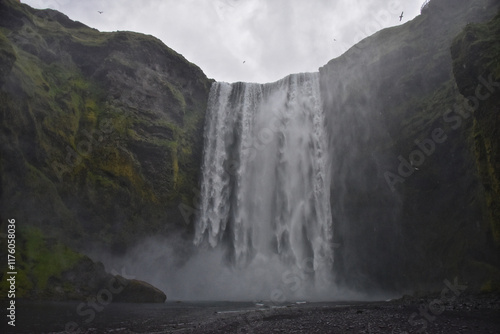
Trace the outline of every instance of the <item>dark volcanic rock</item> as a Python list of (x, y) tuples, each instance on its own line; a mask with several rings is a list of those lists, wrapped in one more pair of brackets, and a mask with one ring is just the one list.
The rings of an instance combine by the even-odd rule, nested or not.
[(113, 275), (106, 272), (102, 263), (93, 261), (89, 258), (85, 256), (70, 269), (63, 272), (59, 279), (51, 278), (49, 286), (49, 293), (45, 293), (45, 299), (56, 300), (88, 300), (89, 298), (97, 301), (104, 300), (103, 304), (108, 304), (108, 302), (143, 303), (163, 303), (166, 299), (165, 293), (150, 284), (143, 281), (132, 279), (127, 279), (119, 275)]
[(147, 283), (142, 281), (133, 279), (127, 280), (120, 276), (116, 278), (125, 286), (122, 292), (119, 293), (114, 300), (118, 302), (148, 303), (164, 303), (167, 297), (162, 291)]

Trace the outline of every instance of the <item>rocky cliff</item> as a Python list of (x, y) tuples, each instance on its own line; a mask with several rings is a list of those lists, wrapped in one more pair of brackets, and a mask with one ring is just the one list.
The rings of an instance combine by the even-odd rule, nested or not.
[[(339, 283), (359, 289), (375, 289), (405, 291), (439, 289), (444, 279), (457, 277), (473, 289), (488, 288), (491, 281), (499, 279), (498, 239), (493, 238), (494, 227), (489, 217), (494, 214), (495, 190), (483, 186), (480, 175), (493, 180), (494, 170), (484, 161), (491, 161), (495, 145), (483, 144), (483, 157), (477, 157), (479, 122), (472, 102), (463, 96), (474, 96), (475, 81), (469, 81), (469, 92), (464, 91), (462, 82), (457, 86), (452, 68), (453, 59), (450, 50), (453, 40), (468, 23), (488, 21), (498, 12), (498, 2), (489, 0), (467, 1), (434, 0), (430, 2), (420, 16), (401, 26), (383, 30), (364, 40), (340, 57), (331, 61), (320, 70), (332, 150), (332, 188), (331, 193), (336, 242), (342, 246), (336, 248), (335, 265)], [(474, 73), (466, 63), (468, 79), (493, 74), (494, 68)], [(480, 102), (480, 109), (499, 105), (493, 97)], [(489, 63), (498, 58), (498, 43), (484, 60)], [(498, 126), (485, 119), (491, 139)], [(483, 55), (476, 54), (468, 59), (483, 59)]]
[[(484, 188), (485, 203), (486, 207), (484, 218), (485, 229), (488, 234), (488, 241), (493, 245), (496, 255), (500, 254), (500, 179), (500, 80), (500, 13), (495, 18), (486, 24), (469, 24), (459, 36), (455, 39), (451, 49), (453, 57), (453, 70), (459, 90), (463, 96), (467, 97), (474, 109), (473, 118), (473, 151), (475, 155), (477, 170)], [(497, 271), (496, 280), (488, 280), (485, 288), (500, 291), (500, 280)]]
[(177, 207), (179, 203), (190, 200), (197, 185), (202, 151), (202, 138), (205, 108), (211, 83), (200, 69), (153, 37), (130, 32), (101, 33), (52, 10), (35, 10), (16, 1), (2, 1), (0, 5), (1, 109), (1, 212), (25, 224), (34, 225), (50, 233), (68, 237), (79, 246), (94, 239), (119, 252), (145, 234), (169, 234), (169, 229), (186, 225)]
[(468, 24), (464, 30), (454, 41), (451, 49), (453, 58), (453, 72), (460, 92), (464, 97), (468, 97), (471, 106), (474, 110), (473, 119), (474, 151), (476, 159), (476, 164), (484, 187), (488, 211), (486, 219), (489, 223), (492, 237), (496, 244), (500, 244), (500, 138), (499, 134), (500, 124), (500, 62), (499, 58), (500, 52), (500, 13), (495, 18), (486, 24)]
[[(200, 69), (154, 37), (130, 32), (101, 33), (52, 10), (36, 10), (12, 0), (0, 1), (0, 146), (1, 194), (0, 207), (2, 230), (8, 218), (15, 218), (19, 226), (39, 229), (46, 237), (61, 241), (77, 250), (88, 248), (96, 244), (118, 254), (146, 235), (169, 235), (172, 231), (189, 226), (178, 208), (179, 203), (191, 203), (197, 186), (202, 154), (204, 115), (211, 82)], [(30, 275), (20, 286), (22, 297), (51, 294), (37, 275)], [(55, 254), (53, 260), (64, 265), (50, 269), (50, 261), (34, 262), (41, 272), (48, 270), (54, 279), (61, 279), (66, 260)], [(2, 237), (1, 259), (6, 258), (6, 247)], [(30, 259), (26, 258), (18, 265), (29, 266)], [(21, 255), (26, 250), (18, 248)]]

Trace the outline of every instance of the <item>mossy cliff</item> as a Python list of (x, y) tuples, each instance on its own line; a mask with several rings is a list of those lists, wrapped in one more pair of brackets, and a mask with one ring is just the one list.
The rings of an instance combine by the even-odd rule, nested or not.
[[(400, 26), (383, 30), (364, 40), (320, 69), (322, 91), (330, 136), (332, 179), (331, 199), (336, 243), (340, 246), (335, 249), (335, 269), (339, 283), (358, 289), (394, 291), (441, 290), (445, 279), (457, 278), (469, 286), (469, 291), (481, 289), (487, 283), (500, 277), (498, 241), (493, 235), (495, 229), (490, 217), (496, 211), (494, 174), (495, 152), (498, 124), (490, 121), (498, 114), (491, 114), (482, 123), (462, 94), (475, 96), (473, 91), (465, 94), (459, 79), (455, 80), (451, 47), (454, 39), (468, 23), (487, 22), (499, 11), (498, 1), (483, 0), (467, 1), (433, 0), (425, 8), (420, 16)], [(486, 52), (469, 57), (498, 66), (498, 45)], [(498, 100), (492, 97), (480, 105), (479, 110), (498, 107)], [(473, 79), (482, 74), (486, 78), (499, 69), (485, 68), (483, 72), (469, 73)], [(484, 40), (499, 33), (484, 31)], [(482, 185), (491, 184), (492, 191)], [(478, 144), (480, 136), (485, 144)]]
[(200, 69), (154, 37), (130, 32), (103, 33), (71, 20), (61, 13), (51, 10), (36, 10), (12, 0), (0, 2), (0, 107), (2, 223), (8, 218), (15, 218), (21, 224), (36, 226), (50, 235), (64, 236), (78, 247), (85, 246), (90, 239), (116, 251), (121, 251), (144, 235), (167, 234), (178, 226), (187, 226), (177, 206), (183, 202), (191, 205), (197, 187), (201, 161), (205, 107), (211, 82)]
[[(130, 32), (103, 33), (72, 20), (55, 10), (36, 10), (12, 0), (1, 0), (0, 5), (0, 146), (1, 194), (0, 209), (2, 232), (9, 219), (14, 218), (20, 228), (17, 232), (19, 256), (24, 256), (20, 272), (29, 273), (30, 277), (18, 276), (19, 297), (58, 299), (85, 297), (93, 290), (82, 283), (68, 281), (63, 274), (83, 261), (85, 268), (96, 266), (90, 259), (82, 260), (74, 250), (84, 250), (97, 245), (111, 252), (121, 252), (148, 235), (168, 235), (173, 230), (189, 230), (190, 226), (178, 208), (180, 202), (192, 206), (198, 182), (202, 154), (204, 115), (211, 82), (200, 69), (154, 37)], [(155, 295), (154, 289), (133, 283), (134, 291), (148, 291)], [(46, 238), (62, 243), (51, 248), (42, 247)], [(101, 268), (92, 272), (103, 279), (108, 275)], [(6, 245), (2, 242), (1, 258), (6, 258)], [(34, 252), (38, 244), (45, 253)], [(33, 228), (42, 234), (32, 233)]]

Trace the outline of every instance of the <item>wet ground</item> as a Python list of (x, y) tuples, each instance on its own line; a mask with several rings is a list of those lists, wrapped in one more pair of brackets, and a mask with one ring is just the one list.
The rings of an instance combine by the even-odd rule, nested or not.
[(90, 333), (496, 333), (500, 333), (500, 298), (496, 296), (468, 296), (455, 300), (443, 300), (435, 296), (421, 299), (409, 298), (395, 301), (342, 303), (338, 302), (305, 303), (299, 302), (280, 304), (265, 303), (197, 302), (168, 302), (164, 304), (119, 304), (113, 303), (106, 305), (87, 303), (18, 303), (15, 330), (2, 324), (2, 333), (67, 333), (71, 332)]

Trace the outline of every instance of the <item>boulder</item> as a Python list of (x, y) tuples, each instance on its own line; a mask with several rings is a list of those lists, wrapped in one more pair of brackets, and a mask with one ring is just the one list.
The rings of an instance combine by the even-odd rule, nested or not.
[(117, 302), (140, 303), (164, 303), (167, 297), (165, 293), (148, 283), (140, 280), (132, 279), (128, 280), (120, 276), (117, 276), (117, 279), (125, 285), (124, 289), (113, 299)]
[(44, 294), (47, 299), (58, 300), (85, 300), (92, 299), (103, 300), (107, 303), (108, 299), (114, 302), (137, 303), (163, 303), (166, 299), (166, 294), (152, 285), (146, 282), (134, 279), (129, 279), (125, 278), (120, 275), (113, 275), (106, 272), (103, 264), (99, 262), (95, 262), (85, 256), (69, 270), (63, 272), (60, 278), (52, 278), (49, 292)]

